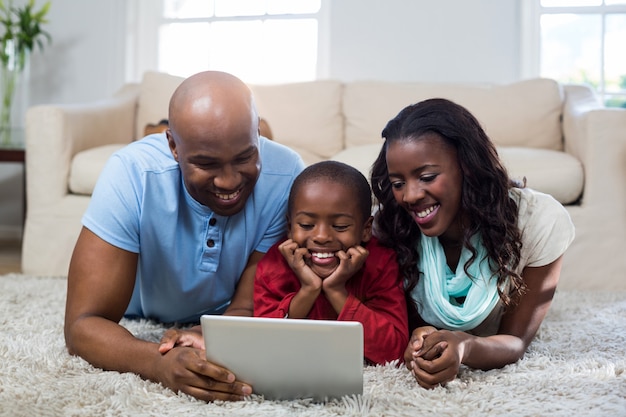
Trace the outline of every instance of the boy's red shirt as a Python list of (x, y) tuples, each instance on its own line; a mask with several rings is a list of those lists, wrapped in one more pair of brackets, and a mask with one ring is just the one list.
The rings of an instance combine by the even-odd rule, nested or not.
[[(362, 269), (347, 281), (346, 286), (349, 295), (343, 310), (338, 315), (323, 294), (318, 297), (307, 318), (314, 319), (357, 321), (362, 323), (364, 330), (364, 356), (370, 363), (381, 364), (402, 358), (408, 342), (408, 324), (406, 303), (403, 284), (400, 278), (395, 253), (392, 249), (381, 246), (373, 236), (365, 248), (370, 252)], [(269, 317), (282, 318), (287, 315), (291, 301), (300, 288), (300, 282), (278, 249), (280, 242), (272, 246), (257, 266), (254, 290), (254, 315), (260, 317)]]

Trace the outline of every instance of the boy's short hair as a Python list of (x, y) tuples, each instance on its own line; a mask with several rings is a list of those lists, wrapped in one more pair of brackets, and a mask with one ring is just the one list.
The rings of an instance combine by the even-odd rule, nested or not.
[(296, 178), (293, 183), (290, 192), (288, 202), (288, 214), (291, 215), (295, 196), (304, 185), (322, 180), (328, 181), (343, 186), (348, 190), (355, 192), (353, 196), (346, 195), (346, 199), (355, 197), (364, 222), (371, 216), (372, 202), (372, 197), (369, 183), (363, 174), (357, 169), (347, 164), (341, 162), (328, 160), (313, 164), (304, 169)]

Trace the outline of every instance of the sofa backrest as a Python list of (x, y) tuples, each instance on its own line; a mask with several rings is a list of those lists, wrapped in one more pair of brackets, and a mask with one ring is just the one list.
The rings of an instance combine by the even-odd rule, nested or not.
[[(249, 85), (254, 95), (259, 115), (268, 122), (275, 140), (292, 148), (301, 154), (306, 163), (310, 163), (329, 158), (344, 148), (343, 119), (341, 112), (342, 84), (337, 81), (317, 81), (274, 85)], [(146, 124), (153, 124), (167, 118), (169, 101), (174, 91), (185, 78), (158, 72), (149, 71), (144, 74), (140, 87), (136, 125), (136, 138), (142, 138)]]
[[(477, 118), (497, 146), (519, 146), (563, 151), (561, 120), (563, 101), (563, 93), (560, 84), (553, 80), (538, 78), (505, 85), (437, 83), (408, 83), (365, 81), (345, 83), (329, 80), (271, 85), (250, 85), (260, 114), (269, 124), (275, 140), (292, 148), (301, 154), (307, 164), (330, 158), (345, 148), (367, 144), (380, 144), (382, 131), (387, 122), (406, 106), (429, 98), (440, 97), (449, 99), (468, 108)], [(144, 74), (140, 87), (136, 126), (136, 137), (141, 138), (146, 125), (167, 118), (170, 97), (184, 78), (162, 73), (149, 71)]]
[(344, 149), (344, 133), (343, 116), (341, 112), (341, 106), (343, 86), (340, 81), (324, 80), (319, 81), (269, 85), (249, 85), (254, 95), (259, 114), (263, 118), (269, 123), (275, 140), (296, 150), (308, 164), (329, 158)]
[(372, 143), (381, 143), (381, 132), (388, 121), (394, 117), (406, 106), (430, 98), (446, 98), (466, 107), (480, 122), (493, 142), (501, 146), (520, 146), (558, 150), (563, 150), (561, 124), (560, 119), (562, 114), (563, 94), (560, 86), (556, 81), (547, 79), (531, 79), (507, 85), (492, 85), (431, 83), (354, 82), (345, 84), (343, 100), (343, 113), (345, 117), (345, 145), (349, 147)]
[(182, 82), (184, 78), (160, 72), (149, 71), (144, 73), (140, 86), (140, 92), (138, 102), (137, 116), (135, 128), (135, 138), (142, 138), (144, 135), (144, 130), (147, 124), (157, 124), (160, 120), (168, 118), (168, 110), (170, 98), (175, 90)]

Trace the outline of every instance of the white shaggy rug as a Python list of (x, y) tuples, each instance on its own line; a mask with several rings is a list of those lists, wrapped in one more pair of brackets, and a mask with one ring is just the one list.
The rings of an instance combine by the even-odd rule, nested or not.
[[(523, 359), (502, 369), (485, 372), (465, 369), (454, 382), (430, 391), (418, 387), (404, 367), (384, 366), (366, 368), (364, 372), (364, 395), (320, 404), (307, 401), (273, 402), (257, 398), (235, 403), (204, 403), (184, 395), (178, 395), (158, 384), (142, 380), (137, 375), (102, 371), (67, 353), (63, 338), (63, 322), (66, 282), (64, 278), (37, 278), (19, 275), (6, 275), (0, 278), (0, 415), (5, 416), (283, 416), (485, 416), (626, 416), (626, 292), (557, 292), (553, 306), (536, 339)], [(159, 325), (143, 321), (123, 321), (124, 325), (140, 337), (157, 341), (163, 330)]]

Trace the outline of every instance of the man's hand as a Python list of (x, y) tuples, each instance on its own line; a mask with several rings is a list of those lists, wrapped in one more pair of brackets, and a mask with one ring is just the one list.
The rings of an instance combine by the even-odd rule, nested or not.
[[(160, 353), (158, 344), (138, 339), (119, 323), (130, 301), (135, 283), (138, 255), (121, 249), (109, 244), (84, 227), (77, 242), (69, 269), (64, 332), (69, 353), (79, 355), (96, 367), (123, 372), (132, 372), (146, 379), (160, 383), (176, 391), (180, 391), (206, 401), (223, 400), (239, 400), (252, 392), (250, 386), (237, 381), (231, 372), (207, 361), (203, 350), (192, 347), (182, 347), (171, 346), (165, 354)], [(194, 346), (195, 342), (184, 341), (183, 344)]]
[(196, 398), (209, 402), (218, 400), (227, 401), (243, 400), (245, 396), (252, 395), (252, 386), (236, 380), (235, 374), (226, 369), (209, 362), (205, 358), (205, 350), (188, 347), (174, 347), (164, 354), (155, 372), (162, 384), (176, 392), (183, 392)]

